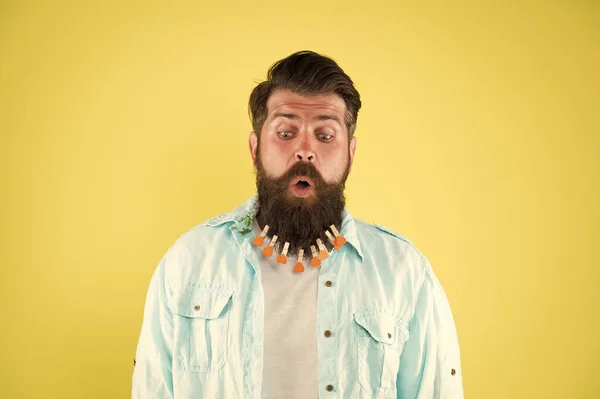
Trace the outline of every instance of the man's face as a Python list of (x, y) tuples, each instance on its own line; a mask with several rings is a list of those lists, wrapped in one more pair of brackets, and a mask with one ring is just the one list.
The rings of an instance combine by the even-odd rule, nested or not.
[[(324, 183), (343, 183), (351, 165), (355, 150), (355, 137), (349, 141), (345, 120), (346, 106), (342, 98), (336, 94), (327, 94), (306, 96), (285, 90), (278, 90), (272, 93), (267, 103), (268, 115), (261, 132), (252, 132), (250, 138), (250, 148), (254, 163), (257, 168), (262, 168), (266, 176), (273, 179), (281, 177), (296, 164), (300, 162), (309, 162), (321, 176)], [(305, 198), (305, 202), (310, 203), (317, 198), (314, 181), (308, 176), (299, 176), (290, 182), (286, 192), (288, 198)], [(260, 147), (258, 143), (258, 134), (260, 134)]]
[(290, 250), (308, 247), (317, 237), (325, 240), (324, 231), (332, 224), (339, 226), (345, 201), (343, 191), (353, 158), (355, 147), (355, 138), (349, 141), (344, 119), (346, 108), (343, 99), (335, 94), (305, 96), (286, 91), (275, 91), (267, 101), (268, 114), (260, 135), (260, 146), (256, 132), (250, 134), (250, 149), (257, 172), (257, 185), (259, 200), (259, 220), (273, 228), (273, 232), (279, 236), (281, 242), (290, 242)]

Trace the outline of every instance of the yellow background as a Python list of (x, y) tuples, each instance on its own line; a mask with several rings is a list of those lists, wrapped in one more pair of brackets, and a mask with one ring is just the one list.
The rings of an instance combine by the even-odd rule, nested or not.
[(254, 178), (248, 148), (247, 98), (272, 62), (303, 48), (333, 56), (355, 81), (365, 104), (359, 116), (357, 153), (347, 192), (349, 208), (355, 217), (388, 226), (410, 238), (430, 260), (453, 306), (462, 352), (465, 394), (469, 398), (600, 398), (599, 241), (600, 236), (599, 3), (595, 1), (482, 2), (311, 1), (146, 3), (108, 1), (0, 2), (0, 57), (1, 275), (0, 398), (128, 398), (134, 357), (148, 282), (161, 256), (180, 234), (209, 217), (231, 210), (254, 193)]

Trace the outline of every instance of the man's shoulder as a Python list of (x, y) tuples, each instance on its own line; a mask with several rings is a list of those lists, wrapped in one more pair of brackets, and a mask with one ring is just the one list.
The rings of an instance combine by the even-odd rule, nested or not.
[(354, 219), (359, 234), (368, 235), (373, 235), (381, 237), (385, 239), (398, 240), (412, 246), (413, 245), (411, 241), (403, 235), (393, 230), (378, 223), (369, 223), (365, 221), (358, 219)]
[(195, 225), (180, 235), (168, 251), (172, 252), (196, 259), (204, 255), (208, 252), (219, 250), (221, 246), (230, 244), (234, 236), (233, 231), (238, 235), (245, 236), (251, 232), (251, 224), (254, 219), (256, 204), (256, 196), (246, 201), (229, 212), (218, 214)]
[(416, 249), (413, 243), (408, 238), (394, 230), (378, 223), (369, 223), (359, 219), (354, 219), (358, 235), (361, 239), (361, 241), (366, 240), (382, 240), (397, 245), (405, 247), (410, 247)]
[(370, 250), (377, 251), (377, 253), (386, 253), (408, 261), (413, 264), (420, 265), (426, 263), (426, 259), (416, 246), (408, 238), (394, 230), (378, 223), (369, 223), (358, 219), (354, 219), (357, 231), (363, 250), (369, 251)]
[(207, 239), (213, 238), (217, 238), (223, 235), (223, 232), (229, 232), (229, 228), (231, 224), (228, 219), (228, 213), (223, 213), (196, 224), (180, 235), (174, 244), (187, 247), (200, 245), (207, 242)]
[(213, 254), (222, 250), (231, 244), (232, 235), (230, 229), (232, 223), (225, 222), (223, 217), (228, 214), (223, 214), (208, 219), (194, 225), (190, 228), (179, 235), (168, 248), (164, 256), (167, 271), (173, 280), (178, 280), (177, 275), (184, 277), (189, 274), (193, 268), (199, 264), (200, 260), (209, 257)]

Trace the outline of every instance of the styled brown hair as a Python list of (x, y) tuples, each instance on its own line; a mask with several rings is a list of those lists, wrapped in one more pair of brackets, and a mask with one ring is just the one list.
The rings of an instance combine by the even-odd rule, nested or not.
[(360, 96), (349, 76), (345, 73), (333, 59), (311, 51), (300, 51), (274, 63), (269, 69), (267, 75), (267, 80), (258, 84), (251, 93), (249, 101), (249, 114), (254, 132), (260, 137), (260, 133), (268, 115), (267, 102), (272, 92), (279, 89), (287, 90), (304, 95), (330, 94), (334, 93), (340, 95), (344, 101), (346, 106), (345, 122), (350, 140), (356, 130), (357, 116), (361, 106)]

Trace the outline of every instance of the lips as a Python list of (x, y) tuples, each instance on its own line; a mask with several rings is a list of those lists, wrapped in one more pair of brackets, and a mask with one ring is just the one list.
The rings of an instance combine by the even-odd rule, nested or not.
[(313, 180), (308, 177), (304, 176), (298, 176), (292, 180), (291, 185), (298, 185), (306, 187), (315, 185), (313, 181)]
[(300, 176), (293, 179), (290, 185), (290, 189), (295, 196), (303, 198), (307, 197), (313, 194), (315, 185), (313, 180), (305, 176)]

